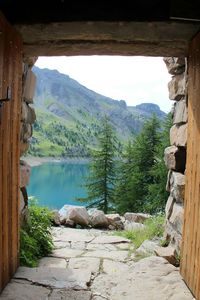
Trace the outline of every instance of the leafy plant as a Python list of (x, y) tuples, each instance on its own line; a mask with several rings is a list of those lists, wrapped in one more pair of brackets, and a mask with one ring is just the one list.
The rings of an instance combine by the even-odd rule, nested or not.
[(51, 234), (50, 230), (51, 226), (51, 222), (52, 216), (51, 211), (47, 208), (38, 206), (35, 198), (30, 199), (29, 215), (28, 222), (21, 227), (20, 232), (20, 264), (24, 266), (34, 267), (37, 266), (39, 259), (47, 255), (52, 251), (53, 247), (53, 243)]

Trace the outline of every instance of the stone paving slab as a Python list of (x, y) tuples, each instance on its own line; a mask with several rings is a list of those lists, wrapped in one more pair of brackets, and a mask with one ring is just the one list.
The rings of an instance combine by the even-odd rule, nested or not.
[(48, 299), (48, 295), (51, 293), (50, 289), (44, 288), (46, 287), (32, 285), (27, 283), (19, 283), (12, 281), (6, 286), (6, 288), (2, 291), (4, 292), (0, 295), (0, 299), (3, 300), (46, 300)]
[(126, 271), (122, 271), (114, 276), (111, 274), (101, 274), (94, 279), (91, 289), (94, 294), (96, 293), (108, 300), (156, 300), (160, 299), (165, 300), (194, 300), (192, 295), (184, 283), (179, 273), (178, 269), (167, 263), (167, 261), (158, 257), (148, 257), (136, 263)]
[(86, 247), (86, 242), (84, 241), (76, 241), (71, 243), (71, 248), (74, 249), (84, 250)]
[(115, 245), (111, 244), (98, 244), (88, 243), (86, 247), (86, 250), (99, 250), (110, 251), (114, 250), (115, 252), (117, 249), (117, 247)]
[(104, 273), (106, 273), (113, 276), (120, 275), (121, 273), (126, 271), (127, 273), (129, 270), (129, 266), (125, 263), (115, 261), (104, 259), (103, 262), (102, 268)]
[(60, 248), (62, 249), (57, 249), (53, 251), (53, 252), (49, 255), (53, 257), (64, 258), (68, 258), (81, 256), (84, 252), (83, 250), (72, 249), (68, 248)]
[(67, 263), (65, 259), (61, 258), (47, 257), (45, 257), (41, 259), (39, 263), (39, 267), (59, 268), (63, 268), (66, 269), (67, 265)]
[(96, 236), (89, 231), (90, 230), (84, 229), (65, 228), (56, 228), (52, 230), (53, 236), (55, 241), (75, 242), (82, 242), (80, 241), (88, 242), (92, 241), (95, 237)]
[(0, 297), (3, 300), (116, 300), (195, 300), (187, 287), (183, 281), (179, 272), (179, 269), (170, 264), (164, 259), (159, 257), (153, 256), (143, 259), (137, 262), (133, 262), (134, 254), (130, 255), (126, 247), (133, 247), (129, 240), (116, 236), (109, 235), (109, 231), (97, 230), (62, 228), (57, 228), (53, 230), (54, 236), (55, 245), (60, 248), (54, 250), (51, 256), (41, 259), (39, 268), (32, 268), (20, 267), (14, 277), (4, 290)]
[(54, 241), (54, 248), (57, 249), (66, 248), (70, 248), (71, 247), (71, 243), (69, 242), (58, 241)]
[(74, 291), (72, 290), (68, 291), (58, 290), (54, 290), (48, 299), (49, 300), (91, 300), (91, 292), (87, 291)]
[(127, 251), (109, 251), (97, 250), (95, 251), (89, 251), (83, 254), (84, 257), (90, 257), (105, 258), (118, 261), (126, 261), (124, 260), (128, 259), (129, 252)]
[(72, 258), (69, 260), (68, 267), (72, 269), (77, 269), (81, 272), (85, 269), (89, 270), (92, 274), (97, 274), (99, 272), (100, 264), (100, 260), (99, 258), (89, 257), (82, 257), (78, 258)]
[(130, 243), (130, 240), (126, 238), (118, 236), (115, 236), (107, 235), (105, 236), (99, 236), (92, 240), (94, 241), (90, 242), (93, 244), (111, 244), (126, 243)]
[(87, 286), (90, 281), (91, 277), (91, 272), (87, 270), (86, 269), (81, 272), (78, 270), (73, 270), (68, 268), (65, 270), (66, 269), (56, 268), (46, 268), (42, 267), (34, 268), (20, 267), (14, 277), (14, 278), (19, 279), (25, 279), (35, 284), (39, 284), (47, 287), (63, 289), (63, 288), (68, 289), (77, 289), (75, 290), (87, 289)]

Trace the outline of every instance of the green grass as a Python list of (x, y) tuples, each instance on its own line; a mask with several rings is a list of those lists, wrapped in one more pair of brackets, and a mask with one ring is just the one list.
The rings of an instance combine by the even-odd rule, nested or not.
[(140, 229), (131, 230), (127, 230), (116, 232), (115, 234), (125, 237), (129, 239), (133, 242), (135, 249), (136, 249), (146, 240), (151, 240), (156, 237), (161, 237), (163, 236), (164, 228), (164, 224), (165, 216), (163, 215), (156, 215), (158, 216), (154, 216), (144, 222), (145, 227)]

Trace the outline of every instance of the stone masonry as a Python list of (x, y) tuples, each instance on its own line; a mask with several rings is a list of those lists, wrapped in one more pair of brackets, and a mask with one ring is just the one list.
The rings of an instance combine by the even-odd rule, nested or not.
[[(36, 78), (34, 74), (31, 69), (35, 62), (37, 58), (28, 58), (24, 59), (23, 66), (22, 90), (22, 107), (21, 116), (20, 139), (20, 156), (25, 154), (29, 147), (30, 139), (32, 135), (32, 126), (36, 119), (35, 109), (30, 105), (33, 104), (33, 100), (34, 92), (35, 88)], [(24, 161), (20, 160), (20, 214), (21, 224), (27, 217), (27, 212), (28, 214), (27, 205), (28, 197), (27, 193), (26, 188), (29, 182), (30, 172), (30, 166)]]
[(166, 213), (165, 238), (169, 243), (170, 247), (173, 246), (178, 254), (180, 254), (181, 241), (182, 237), (183, 216), (184, 208), (183, 209), (184, 201), (185, 179), (186, 158), (187, 138), (187, 120), (188, 116), (187, 111), (187, 61), (184, 57), (182, 58), (166, 57), (164, 61), (167, 67), (168, 71), (172, 76), (172, 78), (168, 85), (169, 93), (169, 98), (174, 101), (172, 112), (173, 121), (173, 125), (170, 130), (170, 146), (165, 149), (164, 158), (166, 166), (169, 170), (166, 188), (170, 194), (167, 202), (165, 211)]

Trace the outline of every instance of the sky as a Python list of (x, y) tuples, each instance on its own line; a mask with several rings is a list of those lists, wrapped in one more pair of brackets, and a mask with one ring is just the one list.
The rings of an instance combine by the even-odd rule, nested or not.
[(168, 83), (171, 79), (171, 76), (168, 72), (162, 57), (123, 56), (97, 56), (77, 56), (45, 57), (39, 57), (35, 64), (40, 68), (56, 69), (61, 73), (66, 74), (88, 88), (98, 93), (116, 100), (125, 100), (128, 106), (134, 106), (138, 104), (150, 102), (159, 105), (160, 109), (167, 113), (170, 111), (173, 103), (168, 97)]

